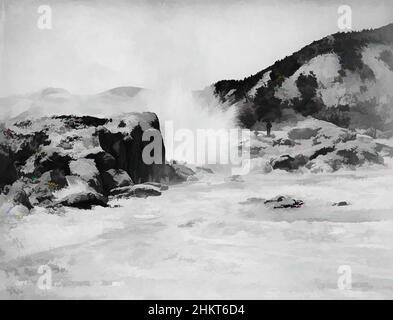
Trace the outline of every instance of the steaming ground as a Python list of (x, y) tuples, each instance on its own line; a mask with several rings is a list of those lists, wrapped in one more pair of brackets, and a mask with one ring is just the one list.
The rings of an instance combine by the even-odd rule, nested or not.
[[(224, 173), (207, 174), (198, 182), (173, 186), (158, 198), (119, 200), (117, 208), (96, 208), (90, 211), (68, 209), (61, 215), (49, 215), (38, 210), (22, 218), (3, 216), (1, 224), (0, 259), (0, 298), (82, 298), (159, 299), (170, 298), (187, 299), (332, 298), (393, 298), (393, 197), (393, 168), (371, 168), (331, 174), (290, 174), (286, 173), (252, 174), (243, 177), (244, 182), (226, 182)], [(268, 209), (262, 204), (246, 205), (238, 203), (250, 197), (269, 198), (281, 194), (290, 195), (305, 202), (305, 207), (297, 209)], [(53, 287), (45, 292), (36, 286), (39, 275), (37, 271), (40, 265), (49, 265), (53, 273)], [(349, 265), (352, 269), (352, 291), (341, 291), (337, 287), (339, 265)], [(343, 200), (350, 202), (351, 206), (333, 208), (332, 203)]]

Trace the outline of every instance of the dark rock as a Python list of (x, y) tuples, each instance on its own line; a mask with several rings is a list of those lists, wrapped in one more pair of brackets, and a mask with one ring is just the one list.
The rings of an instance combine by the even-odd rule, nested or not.
[(36, 158), (35, 163), (35, 169), (33, 174), (36, 176), (40, 176), (44, 173), (48, 171), (57, 169), (63, 171), (66, 176), (70, 174), (69, 162), (73, 159), (68, 155), (61, 155), (55, 151), (54, 153), (48, 156), (44, 153), (42, 153)]
[(334, 151), (335, 149), (335, 147), (333, 146), (327, 146), (329, 147), (324, 147), (317, 150), (310, 156), (309, 160), (312, 160), (316, 158), (321, 155), (325, 155)]
[(14, 124), (16, 127), (23, 128), (27, 128), (31, 126), (32, 122), (29, 120), (25, 120), (27, 121), (21, 121)]
[(66, 197), (60, 200), (58, 203), (59, 204), (66, 206), (74, 207), (84, 209), (91, 209), (92, 206), (96, 205), (106, 207), (107, 205), (107, 201), (108, 201), (106, 197), (98, 193), (92, 192), (81, 192), (79, 193), (73, 194)]
[[(157, 155), (161, 163), (146, 164), (142, 157), (143, 150), (153, 139), (151, 136), (150, 141), (143, 141), (142, 136), (146, 130), (160, 130), (153, 127), (158, 125), (151, 121), (150, 123), (145, 125), (143, 129), (141, 124), (131, 128), (129, 133), (121, 132), (112, 132), (103, 127), (98, 129), (98, 136), (100, 145), (104, 151), (112, 155), (116, 160), (117, 168), (125, 170), (136, 184), (149, 181), (155, 181), (159, 182), (164, 177), (165, 165), (165, 149), (160, 132), (159, 135), (161, 138), (161, 154)], [(152, 150), (152, 157), (154, 154), (155, 150)], [(154, 118), (158, 121), (157, 117)]]
[(161, 195), (161, 191), (156, 187), (147, 185), (134, 185), (131, 189), (135, 196), (144, 198), (150, 196), (157, 196)]
[(342, 149), (337, 151), (337, 155), (341, 157), (341, 163), (345, 165), (355, 166), (362, 165), (367, 161), (373, 163), (379, 164), (383, 164), (384, 162), (383, 158), (376, 152), (369, 151), (365, 150), (360, 150), (356, 147), (349, 147), (351, 148)]
[(0, 186), (7, 184), (11, 184), (18, 179), (18, 172), (20, 167), (25, 164), (26, 160), (35, 153), (38, 152), (41, 147), (49, 144), (48, 136), (44, 130), (26, 135), (16, 133), (9, 129), (4, 129), (3, 134), (6, 138), (5, 140), (6, 144), (0, 144)]
[(138, 184), (140, 185), (129, 186), (113, 189), (111, 190), (110, 195), (114, 196), (117, 198), (123, 198), (132, 197), (145, 198), (149, 196), (158, 196), (162, 194), (159, 188), (154, 186), (143, 184)]
[(101, 126), (105, 124), (110, 121), (110, 119), (100, 118), (89, 116), (84, 116), (80, 117), (71, 115), (62, 115), (60, 116), (55, 116), (54, 119), (61, 119), (69, 128), (76, 129), (83, 127), (88, 127), (92, 126), (96, 127)]
[(285, 208), (299, 208), (305, 203), (301, 200), (298, 200), (283, 196), (278, 196), (276, 197), (265, 201), (264, 204), (274, 209)]
[(21, 135), (17, 138), (20, 142), (18, 149), (15, 153), (16, 161), (22, 164), (32, 155), (37, 153), (42, 146), (50, 145), (49, 137), (45, 131), (46, 130), (40, 130), (42, 131), (35, 132), (31, 134), (25, 135)]
[(292, 147), (296, 145), (296, 142), (290, 139), (286, 139), (280, 138), (281, 139), (274, 140), (273, 143), (273, 147), (277, 145), (283, 146), (287, 146)]
[(300, 154), (295, 156), (296, 157), (292, 157), (288, 155), (283, 155), (278, 158), (279, 159), (274, 159), (271, 163), (273, 169), (279, 169), (289, 171), (296, 170), (303, 166), (308, 162), (308, 158), (305, 156)]
[(351, 205), (346, 201), (339, 201), (341, 202), (333, 203), (332, 206), (346, 206)]
[(362, 151), (361, 153), (364, 159), (369, 162), (379, 164), (384, 164), (384, 161), (382, 157), (376, 152)]
[[(49, 182), (50, 181), (56, 183), (58, 189), (61, 189), (67, 186), (67, 180), (66, 180), (64, 171), (57, 169), (55, 169), (45, 173), (44, 175), (48, 174), (50, 178)], [(41, 177), (40, 180), (44, 178), (42, 177)]]
[(2, 145), (0, 145), (0, 187), (8, 184), (12, 184), (13, 182), (17, 180), (17, 172), (14, 163), (15, 160), (14, 155), (9, 147)]
[(114, 169), (117, 168), (116, 161), (116, 160), (110, 153), (104, 152), (98, 152), (100, 153), (93, 154), (89, 154), (86, 158), (90, 159), (94, 159), (96, 163), (96, 165), (101, 174), (110, 169)]
[(105, 190), (108, 192), (112, 189), (122, 187), (133, 185), (133, 181), (132, 180), (126, 171), (119, 169), (111, 169), (107, 171), (102, 175)]

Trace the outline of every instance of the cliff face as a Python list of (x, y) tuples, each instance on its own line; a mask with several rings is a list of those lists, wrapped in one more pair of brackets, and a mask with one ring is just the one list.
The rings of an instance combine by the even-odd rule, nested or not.
[(215, 94), (224, 102), (228, 104), (237, 104), (239, 112), (238, 116), (239, 124), (245, 127), (251, 128), (260, 121), (269, 120), (285, 120), (292, 117), (300, 116), (310, 116), (333, 123), (342, 127), (363, 129), (372, 128), (384, 131), (393, 129), (393, 93), (391, 89), (393, 85), (393, 24), (378, 29), (347, 33), (338, 33), (314, 42), (295, 53), (277, 62), (273, 65), (243, 80), (222, 80), (213, 85)]
[[(78, 193), (78, 199), (72, 198), (74, 202), (80, 200), (84, 204), (106, 204), (105, 197), (109, 195), (113, 189), (148, 182), (166, 183), (177, 182), (182, 180), (173, 167), (165, 163), (165, 149), (160, 130), (159, 120), (154, 113), (129, 113), (120, 117), (104, 118), (99, 118), (88, 116), (59, 116), (40, 118), (33, 121), (28, 120), (8, 124), (2, 128), (0, 135), (0, 185), (6, 193), (11, 189), (26, 191), (26, 195), (33, 204), (49, 206), (56, 203), (70, 204), (70, 193)], [(144, 142), (143, 135), (146, 131), (155, 137), (160, 148), (151, 151), (150, 155), (154, 157), (154, 152), (159, 152), (156, 158), (159, 163), (146, 163), (142, 154), (144, 147), (150, 143), (153, 138)], [(64, 192), (64, 190), (71, 187), (78, 190)]]

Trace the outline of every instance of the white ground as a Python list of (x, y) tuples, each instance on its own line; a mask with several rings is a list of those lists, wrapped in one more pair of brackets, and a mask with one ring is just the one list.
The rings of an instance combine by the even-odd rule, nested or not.
[[(3, 211), (0, 229), (0, 298), (126, 298), (136, 299), (193, 298), (197, 299), (326, 298), (393, 298), (393, 168), (364, 168), (357, 171), (329, 174), (290, 174), (286, 173), (254, 174), (244, 177), (245, 182), (225, 182), (223, 174), (206, 175), (203, 182), (175, 186), (158, 198), (121, 200), (119, 208), (97, 208), (93, 211), (69, 209), (64, 215), (51, 215), (36, 211), (20, 218), (14, 211), (5, 216)], [(297, 209), (268, 209), (262, 204), (246, 205), (238, 203), (250, 197), (269, 198), (281, 194), (290, 195), (305, 202), (305, 207)], [(352, 290), (339, 290), (337, 286), (339, 275), (337, 271), (340, 265), (349, 265), (352, 269)], [(52, 290), (42, 290), (37, 287), (38, 269), (42, 265), (49, 265), (52, 270)], [(332, 207), (332, 202), (347, 200), (353, 205), (345, 207)]]

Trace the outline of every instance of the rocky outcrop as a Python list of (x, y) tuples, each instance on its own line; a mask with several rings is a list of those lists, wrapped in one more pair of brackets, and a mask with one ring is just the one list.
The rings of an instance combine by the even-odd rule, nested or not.
[[(173, 166), (165, 161), (165, 148), (160, 131), (159, 121), (155, 113), (145, 113), (132, 113), (108, 119), (85, 116), (80, 117), (68, 115), (37, 119), (33, 122), (29, 121), (22, 121), (15, 123), (7, 123), (3, 128), (0, 138), (0, 190), (6, 186), (14, 192), (18, 187), (27, 190), (26, 196), (29, 202), (20, 196), (18, 201), (23, 201), (27, 208), (38, 205), (49, 207), (62, 205), (83, 208), (88, 208), (94, 205), (107, 205), (107, 196), (123, 190), (122, 194), (138, 197), (160, 195), (162, 190), (167, 190), (167, 184), (185, 181), (189, 173), (185, 167)], [(144, 154), (145, 147), (154, 141), (155, 148)], [(138, 185), (132, 188), (135, 182)]]
[[(101, 148), (107, 153), (111, 155), (116, 161), (116, 168), (125, 170), (129, 175), (134, 183), (139, 183), (149, 181), (155, 181), (159, 182), (164, 177), (165, 153), (165, 149), (162, 138), (157, 117), (153, 114), (149, 114), (144, 115), (146, 120), (139, 121), (139, 123), (133, 127), (131, 131), (124, 131), (127, 127), (121, 126), (119, 131), (111, 131), (106, 127), (102, 126), (97, 129), (98, 138)], [(153, 150), (151, 156), (159, 159), (160, 163), (147, 164), (142, 158), (144, 149), (153, 139), (154, 133), (161, 141), (158, 142), (160, 146), (159, 150)], [(152, 130), (152, 135), (149, 140), (143, 139), (143, 134), (148, 130)], [(154, 152), (161, 153), (155, 156)]]
[[(267, 139), (261, 132), (250, 136), (250, 147), (259, 147), (262, 151), (257, 155), (251, 154), (251, 163), (261, 163), (256, 167), (261, 170), (264, 163), (270, 164), (272, 170), (299, 171), (305, 171), (309, 170), (313, 173), (324, 172), (331, 172), (343, 169), (356, 169), (357, 167), (371, 165), (383, 165), (385, 161), (384, 158), (393, 156), (393, 147), (383, 143), (379, 140), (364, 134), (364, 130), (351, 130), (345, 129), (324, 121), (309, 118), (304, 120), (298, 121), (295, 127), (284, 126), (278, 133), (279, 139)], [(288, 143), (281, 143), (284, 141), (288, 141)], [(288, 139), (289, 135), (293, 139)]]

